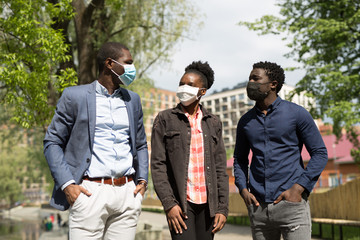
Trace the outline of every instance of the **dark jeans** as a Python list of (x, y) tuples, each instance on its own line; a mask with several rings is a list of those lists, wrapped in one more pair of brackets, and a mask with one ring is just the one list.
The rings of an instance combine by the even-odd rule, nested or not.
[(188, 207), (188, 211), (187, 213), (188, 219), (185, 219), (184, 221), (187, 227), (187, 230), (183, 230), (183, 234), (177, 234), (171, 230), (171, 235), (173, 240), (212, 240), (214, 236), (211, 232), (213, 228), (212, 226), (214, 218), (210, 217), (209, 207), (208, 204), (194, 204), (190, 202), (187, 202)]

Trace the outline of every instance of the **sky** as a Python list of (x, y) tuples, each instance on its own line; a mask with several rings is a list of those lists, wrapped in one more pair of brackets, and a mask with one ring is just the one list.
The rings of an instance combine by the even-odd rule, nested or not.
[[(202, 15), (203, 27), (193, 34), (192, 40), (186, 39), (175, 46), (175, 52), (172, 58), (172, 62), (153, 69), (149, 76), (155, 81), (155, 87), (173, 91), (176, 91), (180, 78), (184, 72), (184, 68), (192, 62), (199, 60), (208, 62), (215, 72), (215, 80), (214, 84), (210, 90), (210, 93), (215, 90), (219, 91), (224, 88), (231, 88), (240, 82), (247, 81), (253, 64), (260, 61), (268, 61), (275, 62), (284, 68), (289, 67), (300, 66), (296, 62), (283, 56), (291, 50), (286, 46), (287, 41), (281, 41), (281, 36), (269, 35), (259, 36), (256, 32), (248, 30), (245, 26), (239, 26), (238, 21), (254, 21), (264, 15), (270, 14), (279, 16), (279, 7), (275, 5), (276, 0), (198, 0), (193, 2), (195, 2)], [(304, 71), (299, 70), (294, 72), (285, 72), (285, 83), (289, 85), (294, 86), (304, 76)]]

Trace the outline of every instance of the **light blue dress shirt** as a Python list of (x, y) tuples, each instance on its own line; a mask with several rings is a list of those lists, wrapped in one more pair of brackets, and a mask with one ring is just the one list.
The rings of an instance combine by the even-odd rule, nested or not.
[(89, 167), (85, 174), (92, 178), (99, 177), (119, 177), (136, 173), (133, 167), (133, 157), (131, 153), (129, 121), (125, 103), (122, 99), (119, 88), (110, 96), (106, 88), (96, 81), (96, 121), (94, 141), (93, 152), (90, 166)]

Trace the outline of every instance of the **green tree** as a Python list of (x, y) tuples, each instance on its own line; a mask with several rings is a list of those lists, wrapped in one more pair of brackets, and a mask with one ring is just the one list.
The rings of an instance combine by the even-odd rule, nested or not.
[[(49, 93), (53, 91), (60, 93), (64, 87), (74, 84), (76, 80), (76, 74), (74, 70), (70, 68), (59, 69), (59, 62), (69, 61), (70, 57), (66, 53), (70, 47), (64, 43), (64, 37), (62, 31), (54, 29), (52, 26), (55, 22), (51, 19), (56, 18), (60, 20), (72, 18), (73, 13), (70, 2), (65, 0), (58, 4), (50, 4), (44, 1), (36, 0), (31, 1), (23, 0), (12, 0), (10, 1), (0, 0), (0, 99), (0, 103), (7, 103), (12, 106), (12, 119), (23, 127), (28, 128), (31, 126), (44, 126), (52, 116), (54, 107), (48, 104)], [(54, 90), (50, 89), (49, 86), (55, 86)]]
[(65, 87), (76, 84), (83, 84), (91, 82), (97, 78), (96, 51), (104, 42), (113, 41), (123, 42), (130, 48), (138, 71), (137, 83), (130, 87), (140, 92), (142, 88), (146, 89), (153, 85), (146, 73), (152, 66), (169, 61), (174, 46), (185, 37), (189, 37), (194, 26), (198, 26), (196, 10), (191, 1), (187, 0), (93, 0), (89, 1), (77, 0), (0, 0), (0, 45), (1, 49), (0, 82), (0, 102), (5, 102), (14, 106), (13, 119), (24, 127), (37, 126), (45, 126), (49, 123), (58, 97)]
[(78, 63), (77, 68), (79, 76), (79, 83), (82, 84), (91, 82), (97, 77), (96, 51), (104, 42), (113, 41), (118, 41), (126, 44), (130, 49), (132, 54), (135, 59), (135, 63), (138, 70), (138, 78), (142, 79), (147, 70), (152, 66), (168, 60), (169, 62), (173, 47), (193, 30), (191, 27), (197, 25), (196, 20), (196, 10), (191, 1), (183, 0), (134, 0), (130, 1), (120, 0), (93, 0), (86, 3), (82, 0), (74, 0), (72, 4), (76, 13), (73, 20), (62, 26), (65, 31), (69, 34), (74, 49), (73, 54)]
[(360, 77), (359, 73), (360, 65), (360, 2), (348, 0), (282, 0), (277, 4), (280, 8), (280, 16), (267, 15), (262, 17), (254, 22), (242, 22), (238, 24), (247, 26), (251, 30), (257, 31), (261, 34), (275, 34), (286, 33), (287, 37), (283, 38), (292, 51), (285, 56), (296, 59), (306, 71), (306, 75), (296, 84), (296, 93), (304, 91), (317, 100), (317, 107), (311, 111), (314, 117), (330, 117), (333, 122), (333, 130), (339, 139), (342, 133), (342, 129), (346, 130), (347, 137), (353, 143), (354, 147), (351, 152), (356, 162), (360, 164), (360, 152), (359, 133), (356, 128), (360, 122)]
[(47, 166), (42, 149), (42, 140), (44, 136), (44, 133), (40, 127), (27, 129), (15, 124), (11, 124), (10, 120), (11, 110), (6, 108), (5, 105), (0, 105), (0, 112), (2, 112), (0, 119), (1, 126), (0, 129), (0, 182), (0, 199), (5, 201), (12, 206), (17, 200), (26, 200), (22, 194), (23, 189), (28, 187), (33, 183), (38, 183), (51, 182), (52, 178)]

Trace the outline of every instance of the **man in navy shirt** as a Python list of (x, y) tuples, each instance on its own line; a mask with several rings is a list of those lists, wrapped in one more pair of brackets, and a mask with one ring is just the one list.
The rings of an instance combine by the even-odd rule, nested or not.
[[(281, 234), (284, 239), (294, 239), (299, 240), (311, 239), (311, 221), (310, 210), (307, 198), (319, 177), (327, 162), (327, 151), (321, 136), (310, 114), (302, 107), (290, 102), (281, 99), (277, 94), (281, 89), (285, 79), (284, 71), (278, 64), (267, 62), (260, 62), (253, 65), (253, 69), (250, 74), (247, 89), (248, 97), (256, 102), (255, 106), (242, 117), (238, 123), (236, 144), (234, 154), (234, 165), (235, 183), (248, 208), (252, 231), (253, 239), (280, 239)], [(304, 144), (311, 157), (305, 169), (302, 159), (301, 152)], [(248, 156), (251, 149), (253, 153), (250, 168)]]

